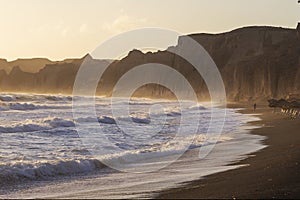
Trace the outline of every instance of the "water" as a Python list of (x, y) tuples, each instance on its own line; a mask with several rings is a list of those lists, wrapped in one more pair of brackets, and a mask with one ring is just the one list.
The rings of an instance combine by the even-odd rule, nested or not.
[[(186, 102), (180, 110), (178, 102), (162, 100), (135, 99), (130, 102), (130, 116), (112, 116), (109, 98), (96, 98), (96, 119), (85, 110), (88, 105), (82, 103), (79, 107), (79, 115), (74, 120), (72, 110), (72, 98), (67, 96), (36, 95), (22, 94), (0, 94), (0, 182), (0, 194), (30, 197), (55, 197), (63, 194), (67, 196), (79, 191), (83, 192), (75, 197), (100, 197), (104, 198), (137, 197), (145, 197), (144, 194), (153, 194), (160, 189), (173, 187), (186, 181), (197, 179), (205, 175), (234, 168), (239, 166), (225, 166), (243, 158), (247, 155), (264, 147), (261, 143), (262, 137), (247, 134), (249, 128), (254, 127), (246, 127), (246, 123), (258, 119), (250, 115), (244, 115), (237, 113), (235, 109), (227, 109), (226, 121), (221, 135), (218, 139), (218, 143), (211, 154), (204, 159), (198, 160), (199, 148), (204, 145), (212, 145), (204, 133), (208, 130), (211, 114), (211, 108), (209, 103), (198, 104)], [(168, 167), (147, 173), (120, 173), (106, 163), (125, 163), (127, 168), (135, 169), (137, 163), (143, 163), (149, 169), (154, 169), (170, 158), (172, 159), (183, 152), (187, 146), (187, 142), (189, 151), (182, 157)], [(196, 136), (190, 132), (195, 123), (195, 116), (198, 109), (200, 113), (200, 122)], [(186, 131), (181, 139), (173, 141), (180, 125), (185, 127)], [(76, 127), (80, 123), (84, 123), (84, 132), (78, 133)], [(122, 99), (118, 99), (116, 106), (121, 108), (127, 103)], [(99, 129), (108, 140), (99, 140), (97, 133)], [(182, 113), (187, 114), (188, 118), (184, 124), (180, 124)], [(16, 193), (10, 190), (8, 186), (19, 187), (20, 184), (21, 190)], [(28, 191), (28, 185), (38, 183), (38, 187), (33, 186)], [(118, 148), (118, 152), (111, 151), (112, 145)], [(62, 184), (48, 185), (63, 180)], [(116, 184), (123, 189), (124, 190), (116, 190)], [(23, 184), (27, 185), (26, 190), (22, 189)], [(122, 124), (122, 129), (118, 126), (117, 122)], [(97, 156), (92, 149), (97, 149)], [(90, 192), (92, 187), (94, 192)], [(105, 164), (101, 161), (106, 160)]]

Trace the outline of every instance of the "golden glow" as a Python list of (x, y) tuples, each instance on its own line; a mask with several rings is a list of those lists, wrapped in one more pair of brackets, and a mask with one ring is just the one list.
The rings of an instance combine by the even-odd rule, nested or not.
[(295, 0), (255, 0), (251, 1), (231, 0), (216, 0), (212, 1), (208, 0), (189, 0), (185, 1), (163, 0), (153, 0), (149, 1), (133, 0), (91, 0), (87, 1), (83, 0), (28, 0), (24, 1), (20, 0), (0, 0), (0, 57), (12, 60), (17, 58), (40, 57), (45, 57), (55, 60), (61, 60), (67, 57), (81, 57), (92, 50), (100, 43), (111, 36), (120, 32), (140, 27), (160, 27), (170, 29), (187, 34), (192, 33), (207, 32), (214, 33), (227, 31), (239, 27), (251, 25), (268, 25), (294, 28), (300, 19), (300, 7)]

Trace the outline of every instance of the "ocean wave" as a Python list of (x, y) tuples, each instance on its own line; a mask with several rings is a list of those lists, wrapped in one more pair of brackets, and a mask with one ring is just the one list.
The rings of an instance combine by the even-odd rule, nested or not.
[(8, 94), (4, 94), (0, 95), (0, 100), (5, 102), (10, 101), (31, 101), (40, 100), (57, 101), (72, 101), (72, 97), (70, 96), (65, 96), (57, 95), (59, 96), (51, 95), (39, 95), (21, 94), (16, 94), (12, 95)]
[(47, 119), (33, 120), (25, 120), (25, 121), (21, 123), (17, 123), (10, 126), (0, 126), (0, 133), (10, 133), (29, 132), (33, 132), (37, 131), (53, 129), (53, 128), (66, 127), (73, 127), (75, 126), (75, 122), (74, 124), (73, 120), (57, 118), (45, 118)]
[(99, 159), (103, 161), (103, 163), (110, 164), (114, 165), (119, 163), (126, 164), (126, 163), (130, 164), (135, 163), (144, 162), (149, 159), (161, 158), (167, 156), (172, 156), (180, 154), (184, 152), (189, 149), (193, 149), (198, 148), (202, 146), (213, 145), (217, 141), (218, 143), (228, 141), (233, 139), (227, 136), (221, 137), (208, 137), (202, 134), (200, 134), (196, 136), (186, 136), (181, 139), (173, 140), (168, 141), (164, 143), (153, 144), (148, 147), (132, 150), (127, 150), (122, 152), (118, 152), (111, 154), (103, 155), (99, 155)]
[(11, 103), (8, 105), (9, 109), (14, 110), (31, 110), (40, 109), (44, 107), (42, 106), (38, 106), (33, 104), (25, 103)]
[(6, 106), (0, 106), (0, 111), (8, 111), (10, 109)]
[(147, 102), (140, 102), (136, 101), (133, 101), (129, 102), (129, 105), (153, 105), (153, 103)]
[(0, 133), (8, 133), (31, 132), (42, 130), (49, 129), (49, 127), (47, 127), (37, 124), (14, 124), (16, 125), (8, 126), (0, 126)]
[(37, 180), (42, 179), (42, 180), (59, 176), (63, 176), (79, 174), (88, 173), (107, 167), (99, 161), (94, 159), (82, 159), (80, 160), (56, 161), (57, 162), (42, 163), (40, 162), (35, 164), (19, 163), (8, 165), (0, 165), (0, 181), (16, 181), (22, 179)]
[(83, 117), (81, 118), (77, 118), (75, 121), (79, 123), (88, 123), (99, 122), (98, 119), (99, 118), (89, 117)]
[(11, 95), (0, 95), (0, 100), (5, 102), (9, 101), (13, 101), (17, 99), (13, 96)]
[(138, 116), (120, 117), (115, 118), (111, 116), (100, 116), (102, 117), (92, 118), (94, 117), (79, 118), (74, 121), (81, 123), (87, 122), (85, 123), (88, 123), (97, 122), (105, 124), (117, 124), (117, 122), (118, 120), (128, 122), (132, 122), (144, 124), (149, 124), (151, 123), (151, 119), (148, 117)]
[(188, 108), (190, 110), (207, 110), (207, 108), (200, 104), (195, 104), (197, 105), (193, 105)]
[(98, 118), (98, 122), (106, 124), (116, 124), (116, 122), (114, 118), (112, 117), (107, 116), (103, 116)]
[(150, 118), (149, 117), (132, 115), (133, 116), (125, 117), (118, 117), (115, 119), (111, 117), (105, 116), (98, 118), (98, 121), (101, 123), (105, 123), (116, 124), (116, 119), (121, 121), (130, 122), (145, 124), (150, 124), (151, 122)]
[[(33, 164), (31, 161), (24, 161), (12, 164), (0, 165), (0, 181), (18, 181), (23, 179), (32, 180), (45, 180), (62, 176), (68, 176), (92, 173), (102, 169), (109, 169), (106, 164), (127, 164), (143, 162), (150, 159), (183, 153), (189, 145), (189, 149), (197, 148), (203, 145), (209, 145), (212, 138), (207, 138), (203, 135), (199, 135), (191, 138), (186, 137), (182, 140), (170, 141), (164, 143), (152, 144), (151, 147), (146, 147), (134, 150), (127, 150), (122, 152), (104, 155), (97, 158), (100, 159), (85, 158), (81, 158), (73, 160), (59, 161), (40, 161)], [(225, 137), (219, 138), (219, 142), (230, 140), (233, 138)], [(85, 149), (81, 149), (78, 151), (88, 151)]]
[(177, 107), (171, 107), (173, 108), (164, 109), (165, 114), (170, 117), (174, 117), (179, 116), (182, 114), (181, 111), (181, 109)]
[(75, 122), (74, 124), (73, 120), (69, 120), (58, 118), (52, 118), (54, 119), (50, 119), (44, 120), (44, 123), (48, 123), (51, 127), (55, 128), (62, 127), (73, 127), (75, 126)]
[(172, 112), (167, 112), (167, 116), (172, 116), (170, 117), (179, 116), (181, 115), (181, 112), (177, 111), (170, 111)]
[(46, 99), (50, 101), (72, 101), (72, 97), (70, 96), (56, 96), (48, 95), (50, 96), (45, 96), (45, 100)]
[(70, 108), (67, 106), (54, 106), (44, 105), (40, 105), (29, 103), (10, 103), (6, 104), (1, 104), (0, 106), (0, 110), (4, 111), (13, 110), (25, 111), (30, 110), (48, 109), (63, 109)]
[(130, 119), (134, 122), (136, 123), (149, 124), (151, 123), (151, 119), (147, 117), (141, 117), (143, 118), (139, 117), (131, 117), (128, 119)]

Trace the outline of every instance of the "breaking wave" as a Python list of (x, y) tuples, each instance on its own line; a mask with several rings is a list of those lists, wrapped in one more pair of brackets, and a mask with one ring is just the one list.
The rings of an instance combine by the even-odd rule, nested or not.
[(72, 97), (70, 96), (53, 96), (49, 95), (51, 96), (45, 96), (45, 100), (46, 99), (50, 101), (72, 101)]
[(45, 118), (47, 119), (35, 120), (25, 120), (24, 122), (11, 125), (12, 126), (0, 126), (0, 133), (8, 133), (27, 132), (33, 132), (43, 130), (48, 130), (53, 128), (66, 127), (74, 127), (75, 125), (75, 123), (71, 120), (64, 119), (58, 118)]
[(15, 101), (34, 101), (39, 100), (56, 101), (72, 101), (72, 97), (70, 96), (63, 96), (57, 95), (59, 96), (49, 95), (38, 95), (20, 94), (16, 94), (12, 95), (8, 94), (0, 94), (0, 100), (4, 102)]
[[(172, 155), (180, 153), (186, 148), (186, 145), (190, 145), (184, 140), (179, 140), (175, 142), (171, 141), (163, 144), (152, 145), (152, 147), (147, 147), (137, 150), (131, 150), (125, 151), (121, 153), (109, 154), (103, 156), (99, 156), (100, 160), (95, 159), (91, 158), (86, 158), (71, 160), (61, 161), (57, 161), (39, 162), (32, 164), (28, 162), (17, 163), (6, 165), (0, 165), (0, 181), (4, 180), (7, 181), (16, 181), (21, 179), (36, 180), (43, 180), (53, 178), (60, 176), (68, 176), (82, 174), (86, 174), (96, 172), (102, 169), (110, 169), (104, 164), (99, 160), (105, 161), (105, 163), (120, 162), (124, 163), (137, 162), (143, 160)], [(192, 139), (192, 143), (189, 148), (190, 149), (196, 148), (202, 145), (210, 145), (209, 141), (205, 141), (205, 136), (199, 134), (196, 138)], [(228, 137), (223, 137), (218, 140), (221, 142), (233, 139)]]
[(207, 110), (207, 108), (200, 104), (195, 104), (197, 105), (190, 106), (189, 109), (192, 110), (198, 109), (199, 110)]
[(110, 116), (100, 116), (102, 117), (97, 117), (97, 121), (95, 118), (89, 117), (83, 118), (79, 118), (76, 120), (74, 121), (81, 123), (79, 122), (84, 122), (88, 123), (93, 122), (97, 122), (105, 124), (117, 124), (117, 122), (116, 120), (138, 123), (145, 124), (149, 124), (151, 123), (151, 119), (148, 117), (138, 117), (134, 116), (126, 117), (120, 117), (116, 118), (116, 119)]
[(16, 181), (22, 179), (37, 180), (42, 179), (47, 179), (52, 178), (58, 176), (63, 176), (79, 174), (88, 173), (107, 167), (99, 161), (94, 159), (82, 159), (80, 160), (76, 160), (60, 161), (31, 164), (27, 163), (17, 163), (9, 165), (0, 165), (0, 181)]
[(0, 110), (5, 111), (10, 110), (14, 110), (25, 111), (30, 110), (47, 109), (63, 109), (70, 108), (67, 106), (58, 106), (40, 105), (28, 103), (9, 103), (7, 104), (1, 104), (0, 106)]
[(5, 102), (8, 101), (13, 101), (17, 99), (13, 96), (9, 95), (0, 95), (0, 100)]

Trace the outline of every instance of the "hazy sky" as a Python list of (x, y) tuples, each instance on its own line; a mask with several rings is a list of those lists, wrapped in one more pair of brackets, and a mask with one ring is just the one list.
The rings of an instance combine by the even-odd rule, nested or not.
[(55, 60), (59, 60), (69, 57), (81, 57), (88, 52), (92, 51), (99, 43), (120, 32), (140, 27), (158, 27), (170, 29), (186, 34), (191, 33), (205, 32), (214, 33), (226, 31), (242, 26), (253, 25), (270, 25), (295, 28), (298, 21), (300, 21), (300, 4), (297, 6), (297, 0), (199, 0), (128, 0), (0, 0), (0, 57), (12, 60), (17, 58), (40, 57), (46, 57)]

